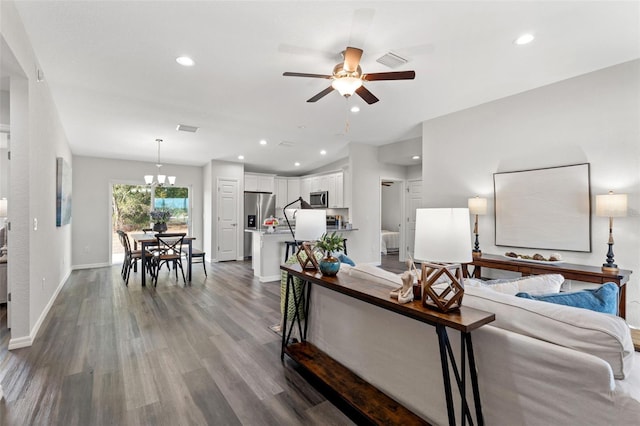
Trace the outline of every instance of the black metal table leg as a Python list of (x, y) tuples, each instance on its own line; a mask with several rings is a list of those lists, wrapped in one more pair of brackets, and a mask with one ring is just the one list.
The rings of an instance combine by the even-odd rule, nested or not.
[(448, 339), (446, 329), (444, 325), (438, 324), (436, 326), (436, 331), (438, 338), (441, 363), (445, 393), (448, 416), (450, 426), (455, 426), (455, 417), (454, 408), (448, 362), (447, 357), (447, 351), (446, 347), (448, 343)]
[(468, 348), (469, 366), (472, 386), (474, 399), (474, 403), (476, 412), (476, 417), (478, 426), (483, 426), (484, 422), (482, 412), (481, 405), (477, 375), (475, 362), (475, 358), (473, 350), (472, 342), (470, 333), (464, 333), (464, 337), (467, 343)]
[(285, 297), (283, 319), (283, 324), (281, 328), (282, 337), (281, 348), (281, 362), (284, 358), (284, 350), (286, 346), (287, 325), (288, 315), (289, 292), (290, 282), (292, 283), (294, 277), (290, 274), (287, 274), (287, 281), (285, 291)]
[[(284, 351), (287, 345), (290, 340), (293, 329), (297, 326), (301, 341), (306, 341), (307, 329), (307, 318), (309, 309), (310, 287), (310, 283), (306, 281), (302, 281), (302, 285), (298, 296), (295, 287), (294, 279), (293, 275), (288, 274), (287, 281), (287, 285), (285, 293), (285, 307), (282, 334), (281, 360), (284, 360)], [(294, 309), (293, 317), (291, 320), (291, 325), (288, 325), (288, 308), (290, 295), (293, 295)], [(304, 332), (301, 323), (300, 312), (301, 308), (304, 313), (305, 319)], [(305, 298), (305, 288), (307, 293)]]

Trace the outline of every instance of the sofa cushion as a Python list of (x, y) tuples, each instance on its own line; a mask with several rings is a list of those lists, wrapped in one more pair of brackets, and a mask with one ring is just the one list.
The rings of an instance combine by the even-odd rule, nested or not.
[(615, 316), (578, 308), (521, 298), (478, 287), (467, 287), (464, 292), (463, 305), (489, 312), (495, 313), (496, 319), (491, 325), (596, 356), (604, 360), (611, 366), (615, 379), (625, 379), (631, 370), (634, 357), (634, 349), (629, 328), (623, 319)]
[(352, 277), (368, 280), (394, 288), (402, 286), (402, 281), (399, 275), (382, 269), (372, 264), (359, 264), (350, 268), (349, 273)]
[(540, 295), (554, 293), (558, 293), (564, 280), (563, 276), (559, 274), (544, 274), (542, 275), (535, 275), (506, 280), (507, 279), (501, 279), (485, 281), (472, 278), (465, 278), (465, 287), (470, 286), (487, 288), (496, 291), (507, 294), (514, 295), (521, 292), (525, 292), (534, 295)]
[(535, 295), (525, 292), (517, 293), (516, 296), (531, 299), (575, 307), (615, 315), (617, 314), (618, 294), (618, 286), (614, 283), (607, 283), (594, 290), (589, 289), (575, 292), (539, 295)]

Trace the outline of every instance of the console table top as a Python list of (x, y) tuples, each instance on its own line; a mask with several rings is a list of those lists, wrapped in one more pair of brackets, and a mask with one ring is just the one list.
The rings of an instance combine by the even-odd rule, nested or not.
[(397, 313), (433, 325), (443, 325), (467, 333), (495, 320), (495, 314), (468, 307), (462, 305), (460, 309), (444, 313), (423, 306), (421, 301), (415, 301), (403, 304), (390, 297), (391, 287), (368, 280), (352, 277), (345, 273), (339, 273), (334, 277), (327, 277), (316, 271), (303, 270), (299, 264), (292, 265), (281, 265), (281, 270), (307, 281)]
[[(632, 271), (621, 269), (616, 273), (610, 273), (602, 271), (601, 267), (597, 266), (582, 265), (567, 263), (553, 263), (549, 264), (528, 262), (516, 259), (511, 259), (501, 255), (489, 254), (484, 254), (480, 257), (474, 258), (470, 264), (472, 265), (497, 269), (509, 270), (534, 274), (549, 273), (559, 273), (564, 275), (568, 279), (583, 280), (589, 282), (601, 282), (614, 281), (622, 285), (628, 281)], [(567, 276), (573, 274), (580, 276), (571, 278)]]

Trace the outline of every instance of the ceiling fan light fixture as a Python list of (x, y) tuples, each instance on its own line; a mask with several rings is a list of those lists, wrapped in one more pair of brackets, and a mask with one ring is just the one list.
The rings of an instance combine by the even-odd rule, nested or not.
[(351, 96), (356, 90), (362, 86), (362, 80), (357, 77), (346, 76), (346, 77), (335, 78), (332, 82), (332, 87), (340, 93), (340, 95), (347, 97)]

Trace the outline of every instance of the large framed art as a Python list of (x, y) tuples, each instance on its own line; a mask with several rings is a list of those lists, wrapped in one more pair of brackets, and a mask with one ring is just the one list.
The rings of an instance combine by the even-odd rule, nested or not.
[(590, 167), (588, 163), (510, 172), (494, 173), (495, 231), (495, 240), (497, 246), (591, 252)]
[(61, 157), (56, 157), (56, 226), (58, 227), (69, 224), (71, 220), (72, 182), (72, 173), (71, 168), (67, 162)]

